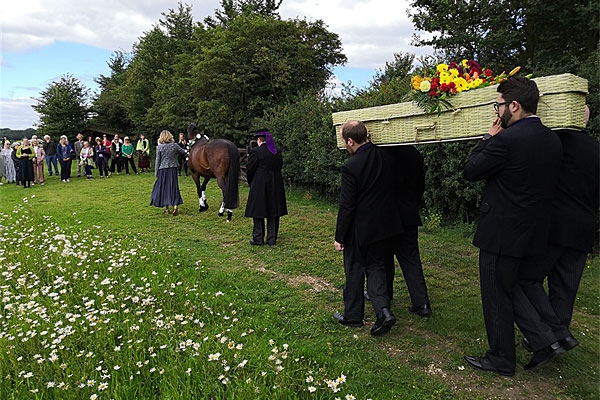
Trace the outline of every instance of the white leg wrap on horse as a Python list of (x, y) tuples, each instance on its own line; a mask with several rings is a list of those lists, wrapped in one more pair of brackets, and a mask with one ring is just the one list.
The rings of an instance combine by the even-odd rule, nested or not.
[(205, 203), (202, 197), (200, 197), (199, 200), (199, 205), (202, 207), (206, 206), (205, 205)]
[(219, 210), (219, 214), (223, 214), (223, 213), (225, 209), (224, 203), (222, 203), (220, 208)]
[(233, 210), (229, 209), (227, 209), (228, 214), (229, 213), (232, 213)]
[(203, 201), (207, 201), (205, 200), (207, 199), (205, 191), (202, 191), (202, 195), (201, 197)]

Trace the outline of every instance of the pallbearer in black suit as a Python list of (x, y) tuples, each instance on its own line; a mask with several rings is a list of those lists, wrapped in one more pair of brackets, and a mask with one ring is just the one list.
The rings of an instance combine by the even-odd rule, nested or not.
[[(521, 276), (520, 285), (527, 298), (543, 322), (534, 324), (529, 321), (517, 321), (526, 338), (522, 343), (527, 350), (534, 352), (534, 358), (530, 364), (532, 368), (539, 366), (547, 359), (538, 355), (547, 345), (548, 330), (565, 350), (572, 350), (578, 343), (569, 330), (575, 299), (587, 257), (592, 248), (597, 231), (596, 217), (599, 204), (599, 192), (600, 150), (599, 143), (585, 131), (565, 130), (556, 131), (563, 147), (563, 161), (554, 198), (549, 239), (549, 248), (543, 261), (536, 268)], [(545, 292), (542, 281), (548, 276), (549, 297)], [(586, 106), (586, 123), (589, 116), (589, 110)]]
[(395, 272), (394, 254), (400, 265), (409, 293), (412, 305), (408, 307), (409, 311), (420, 316), (428, 317), (432, 314), (418, 246), (418, 228), (422, 223), (419, 213), (419, 207), (424, 193), (425, 171), (423, 158), (419, 151), (413, 146), (391, 146), (381, 148), (384, 154), (394, 166), (393, 171), (396, 181), (393, 186), (396, 198), (396, 206), (399, 211), (404, 231), (396, 238), (393, 250), (386, 263), (387, 286), (388, 298), (393, 299), (393, 283)]
[(271, 246), (275, 245), (278, 235), (280, 217), (288, 214), (284, 186), (281, 171), (283, 163), (281, 152), (276, 148), (271, 134), (265, 130), (260, 130), (256, 135), (258, 146), (252, 149), (249, 154), (246, 171), (248, 183), (251, 186), (244, 216), (253, 218), (253, 237), (249, 243), (253, 245), (264, 245), (265, 227), (264, 219), (267, 218), (267, 234), (266, 243)]
[[(533, 264), (545, 251), (548, 235), (551, 206), (562, 154), (562, 146), (556, 134), (542, 124), (536, 115), (539, 93), (536, 83), (524, 77), (512, 77), (499, 84), (497, 102), (494, 106), (498, 117), (488, 132), (473, 151), (464, 170), (464, 176), (468, 181), (487, 180), (481, 204), (479, 222), (473, 243), (480, 249), (479, 261), (481, 293), (484, 317), (490, 350), (482, 357), (465, 356), (465, 361), (475, 368), (510, 376), (514, 375), (516, 361), (512, 293), (517, 287), (519, 272)], [(554, 343), (548, 354), (554, 357), (563, 351), (558, 343)]]
[(390, 310), (390, 305), (387, 293), (385, 262), (391, 251), (392, 243), (391, 239), (403, 232), (399, 211), (395, 204), (393, 187), (395, 171), (380, 149), (368, 140), (366, 127), (360, 121), (347, 121), (341, 128), (342, 139), (351, 157), (342, 167), (342, 182), (334, 245), (336, 250), (344, 252), (344, 268), (346, 281), (344, 288), (344, 314), (337, 313), (333, 315), (341, 324), (351, 326), (362, 326), (364, 314), (364, 297), (363, 293), (365, 274), (367, 281), (367, 292), (371, 300), (377, 319), (371, 330), (371, 334), (380, 335), (389, 331), (396, 321)]

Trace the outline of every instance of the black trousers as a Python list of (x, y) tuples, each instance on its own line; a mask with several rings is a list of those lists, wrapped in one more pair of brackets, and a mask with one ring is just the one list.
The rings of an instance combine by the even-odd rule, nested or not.
[(122, 169), (121, 158), (119, 155), (117, 158), (112, 158), (111, 160), (110, 169), (111, 173), (114, 173), (115, 171), (115, 165), (117, 168), (117, 172), (120, 173)]
[(187, 156), (179, 155), (178, 158), (179, 163), (178, 172), (180, 177), (181, 175), (182, 168), (184, 168), (186, 177), (188, 173), (188, 164), (187, 159), (186, 161)]
[(345, 283), (343, 291), (344, 305), (344, 316), (351, 321), (362, 321), (364, 317), (364, 291), (365, 277), (367, 282), (367, 292), (370, 298), (375, 314), (380, 317), (381, 308), (389, 308), (390, 304), (387, 293), (386, 262), (391, 251), (392, 241), (386, 240), (359, 247), (352, 243), (344, 244), (344, 261)]
[(129, 174), (129, 165), (131, 165), (133, 172), (137, 174), (137, 169), (136, 169), (133, 157), (129, 158), (127, 157), (123, 157), (122, 162), (124, 166), (126, 174)]
[(428, 293), (421, 262), (418, 244), (418, 227), (405, 227), (405, 232), (394, 238), (393, 253), (388, 258), (386, 262), (387, 290), (389, 299), (393, 300), (393, 284), (395, 273), (394, 255), (395, 255), (401, 268), (408, 289), (412, 304), (415, 306), (421, 306), (429, 303)]
[(527, 263), (527, 259), (523, 258), (504, 256), (488, 252), (482, 249), (479, 255), (480, 283), (483, 311), (489, 347), (486, 356), (496, 368), (506, 371), (514, 371), (516, 363), (512, 294), (518, 284), (518, 273), (520, 268)]
[(108, 176), (109, 169), (108, 168), (108, 162), (106, 158), (104, 157), (98, 157), (96, 163), (100, 176), (104, 176), (102, 175)]
[[(267, 217), (267, 234), (266, 243), (270, 245), (275, 245), (278, 235), (279, 225), (279, 221), (280, 217)], [(253, 230), (252, 234), (254, 242), (259, 243), (264, 243), (265, 229), (265, 225), (264, 218), (253, 218)]]
[(70, 178), (70, 177), (72, 161), (71, 159), (66, 160), (68, 161), (63, 161), (63, 159), (59, 159), (60, 164), (61, 168), (61, 180), (71, 179)]
[[(571, 336), (569, 329), (577, 292), (587, 257), (587, 253), (570, 248), (555, 245), (551, 245), (541, 263), (541, 267), (536, 269), (536, 274), (524, 274), (520, 277), (519, 284), (528, 300), (535, 310), (536, 317), (542, 320), (540, 324), (526, 326), (526, 330), (521, 329), (534, 349), (541, 349), (551, 343), (548, 338), (544, 341), (540, 339), (548, 329), (553, 333), (554, 341)], [(547, 294), (543, 286), (543, 281), (547, 275), (549, 294)]]

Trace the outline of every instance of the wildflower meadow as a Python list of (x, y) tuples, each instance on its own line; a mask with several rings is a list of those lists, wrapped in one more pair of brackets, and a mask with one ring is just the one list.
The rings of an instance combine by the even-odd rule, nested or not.
[[(485, 331), (482, 317), (477, 270), (477, 251), (471, 244), (472, 228), (446, 228), (426, 223), (420, 234), (421, 251), (434, 314), (427, 320), (407, 312), (410, 297), (398, 271), (392, 308), (399, 322), (382, 338), (368, 335), (375, 318), (367, 302), (364, 328), (349, 328), (339, 325), (331, 315), (342, 308), (343, 269), (341, 255), (333, 250), (336, 204), (290, 190), (288, 197), (289, 215), (283, 218), (277, 247), (258, 247), (247, 244), (253, 223), (236, 210), (230, 225), (213, 213), (199, 214), (192, 180), (180, 182), (184, 203), (177, 217), (163, 215), (161, 210), (147, 206), (154, 177), (147, 175), (92, 182), (95, 190), (111, 194), (109, 203), (89, 195), (89, 182), (74, 180), (68, 190), (58, 190), (60, 183), (49, 180), (45, 186), (25, 190), (14, 187), (0, 187), (0, 399), (395, 399), (590, 399), (598, 396), (598, 258), (591, 258), (584, 274), (573, 321), (573, 332), (582, 344), (552, 364), (533, 373), (519, 368), (513, 379), (483, 374), (465, 366), (461, 356), (486, 350)], [(519, 366), (529, 361), (530, 354), (519, 348), (517, 354)], [(216, 186), (206, 193), (214, 205), (220, 193)], [(243, 209), (248, 191), (242, 186), (240, 196)], [(114, 191), (115, 180), (120, 179), (119, 192)]]

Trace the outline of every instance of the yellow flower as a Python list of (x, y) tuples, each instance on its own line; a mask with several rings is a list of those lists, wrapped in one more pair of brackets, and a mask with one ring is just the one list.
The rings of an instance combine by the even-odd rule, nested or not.
[(421, 92), (427, 93), (431, 89), (431, 85), (429, 81), (427, 80), (423, 80), (420, 85), (420, 88)]
[(453, 80), (456, 86), (457, 93), (459, 93), (465, 90), (468, 90), (468, 88), (466, 80), (463, 78), (458, 78)]
[(448, 65), (446, 64), (438, 64), (436, 68), (438, 73), (439, 71), (440, 73), (445, 72), (448, 70)]
[(451, 80), (451, 75), (447, 72), (441, 72), (439, 78), (440, 76), (440, 83), (450, 83), (452, 79)]
[(421, 76), (417, 75), (416, 75), (411, 78), (411, 83), (414, 89), (416, 90), (420, 90), (420, 86), (423, 79)]
[(474, 79), (469, 82), (469, 89), (474, 89), (480, 86), (483, 82), (482, 80), (478, 78), (479, 79)]
[(466, 68), (468, 67), (467, 63), (468, 61), (467, 59), (463, 59), (462, 62), (463, 67)]
[(459, 74), (459, 73), (457, 69), (451, 69), (448, 71), (451, 77), (453, 78), (457, 78)]

